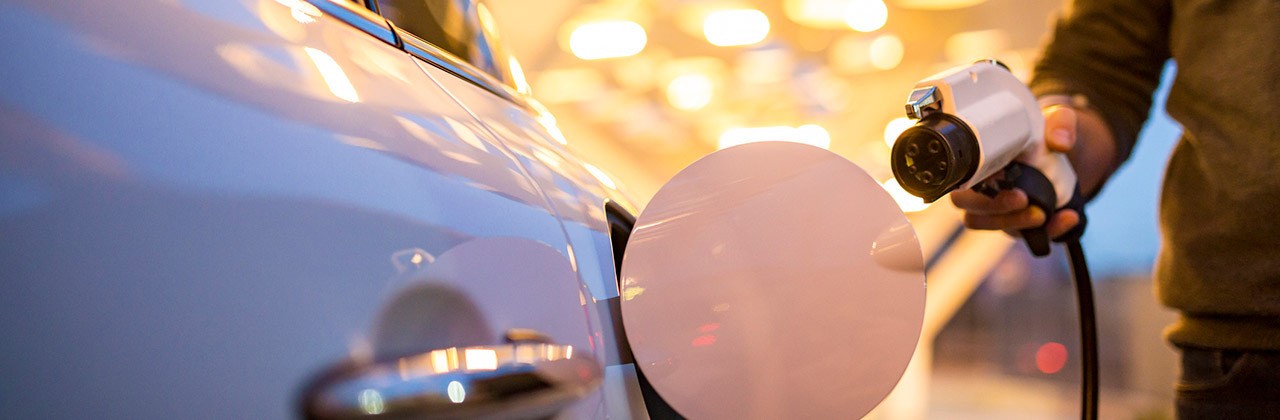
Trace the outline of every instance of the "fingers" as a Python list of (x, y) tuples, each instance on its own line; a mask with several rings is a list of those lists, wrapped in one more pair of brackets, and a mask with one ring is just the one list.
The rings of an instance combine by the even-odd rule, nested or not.
[(1001, 191), (993, 198), (971, 190), (954, 191), (950, 195), (954, 205), (970, 214), (986, 216), (1010, 213), (1027, 207), (1028, 201), (1025, 192), (1015, 189)]
[[(1078, 213), (1073, 210), (1067, 209), (1056, 212), (1048, 223), (1044, 225), (1047, 234), (1050, 238), (1057, 239), (1077, 226), (1080, 220)], [(1025, 218), (1030, 218), (1029, 222), (1030, 226), (1024, 225), (1017, 227), (1007, 227), (1001, 229), (1012, 237), (1021, 237), (1020, 230), (1034, 227), (1038, 227), (1033, 223), (1037, 217), (1033, 216), (1022, 215)], [(978, 223), (982, 223), (987, 221), (974, 221)], [(966, 217), (966, 227), (969, 223)]]
[(1045, 214), (1039, 207), (1028, 207), (1011, 213), (984, 215), (977, 214), (970, 212), (965, 214), (964, 225), (971, 229), (1000, 230), (1018, 230), (1042, 226), (1045, 222)]
[(1045, 119), (1045, 134), (1046, 144), (1049, 149), (1058, 152), (1068, 152), (1074, 148), (1077, 137), (1077, 127), (1078, 117), (1075, 110), (1066, 106), (1051, 106), (1043, 110)]
[(1050, 238), (1058, 238), (1072, 229), (1079, 223), (1080, 219), (1079, 215), (1075, 210), (1065, 209), (1055, 213), (1053, 217), (1046, 226), (1047, 233)]
[(1006, 190), (992, 198), (970, 191), (958, 191), (952, 193), (952, 200), (958, 208), (965, 210), (964, 225), (970, 229), (1003, 230), (1015, 236), (1019, 230), (1044, 226), (1050, 238), (1057, 238), (1074, 228), (1080, 222), (1080, 216), (1076, 211), (1068, 209), (1058, 210), (1047, 221), (1044, 211), (1037, 207), (1027, 205), (1025, 194), (1018, 190)]

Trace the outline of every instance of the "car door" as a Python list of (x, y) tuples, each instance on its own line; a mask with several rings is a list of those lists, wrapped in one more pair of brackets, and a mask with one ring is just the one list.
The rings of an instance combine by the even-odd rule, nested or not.
[(597, 355), (605, 365), (604, 394), (609, 396), (610, 417), (645, 416), (634, 365), (630, 363), (619, 321), (617, 272), (621, 249), (635, 208), (605, 172), (577, 158), (566, 146), (567, 141), (559, 135), (551, 115), (527, 94), (516, 60), (507, 53), (493, 25), (492, 18), (481, 2), (454, 0), (380, 0), (375, 2), (380, 13), (396, 26), (406, 50), (419, 59), (423, 71), (436, 81), (476, 118), (488, 135), (504, 146), (542, 190), (551, 210), (558, 216), (564, 229), (566, 256), (570, 257), (579, 280), (589, 292), (587, 299), (593, 307), (594, 342), (604, 344), (597, 347)]
[[(258, 0), (215, 2), (146, 1), (69, 3), (14, 0), (4, 3), (0, 16), (10, 34), (1, 41), (8, 59), (1, 67), (8, 87), (0, 93), (0, 238), (0, 264), (8, 291), (0, 296), (0, 326), (7, 336), (1, 345), (0, 407), (18, 418), (281, 418), (299, 415), (299, 394), (314, 388), (314, 377), (346, 362), (364, 362), (406, 353), (498, 344), (515, 328), (532, 330), (551, 341), (584, 349), (593, 348), (581, 287), (569, 265), (563, 228), (519, 162), (400, 49), (389, 24), (357, 4)], [(351, 395), (371, 411), (383, 397), (358, 388)]]

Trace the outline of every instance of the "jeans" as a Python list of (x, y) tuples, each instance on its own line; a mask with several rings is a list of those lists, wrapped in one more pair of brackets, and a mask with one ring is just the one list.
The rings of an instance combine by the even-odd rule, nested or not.
[(1176, 411), (1178, 419), (1280, 419), (1280, 351), (1244, 351), (1192, 348), (1182, 348), (1182, 375), (1176, 386)]

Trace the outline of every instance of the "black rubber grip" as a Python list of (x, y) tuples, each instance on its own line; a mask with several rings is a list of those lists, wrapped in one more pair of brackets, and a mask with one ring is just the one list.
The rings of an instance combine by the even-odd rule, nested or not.
[(1055, 242), (1063, 243), (1080, 240), (1087, 224), (1087, 219), (1084, 211), (1085, 197), (1081, 194), (1078, 183), (1069, 202), (1061, 209), (1072, 209), (1078, 214), (1079, 218), (1078, 224), (1070, 230), (1062, 235), (1054, 239)]
[[(1028, 198), (1028, 205), (1040, 208), (1046, 216), (1045, 225), (1056, 209), (1056, 192), (1052, 183), (1042, 172), (1031, 166), (1018, 162), (1013, 162), (1006, 170), (1006, 179), (1011, 181), (1011, 186), (1023, 190)], [(1019, 230), (1033, 255), (1040, 257), (1050, 254), (1050, 241), (1044, 224), (1038, 227)]]

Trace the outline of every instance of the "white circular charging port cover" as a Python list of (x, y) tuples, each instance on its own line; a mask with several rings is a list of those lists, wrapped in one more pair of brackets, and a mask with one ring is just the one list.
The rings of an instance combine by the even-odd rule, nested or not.
[(925, 299), (923, 260), (914, 230), (888, 193), (857, 165), (827, 150), (795, 143), (763, 142), (731, 147), (707, 156), (684, 169), (659, 190), (638, 219), (624, 255), (621, 308), (625, 330), (638, 366), (659, 394), (683, 416), (696, 419), (859, 418), (875, 407), (895, 386), (913, 354), (921, 329)]

